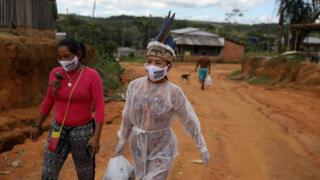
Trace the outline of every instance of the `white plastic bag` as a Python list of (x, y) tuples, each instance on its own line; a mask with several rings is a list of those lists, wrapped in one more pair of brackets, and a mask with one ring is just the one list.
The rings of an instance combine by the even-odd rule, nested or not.
[(213, 84), (212, 79), (210, 74), (208, 75), (207, 76), (204, 83), (206, 87), (208, 87), (212, 86), (212, 82)]
[(108, 163), (108, 166), (105, 172), (103, 180), (126, 180), (133, 179), (134, 175), (134, 168), (124, 156), (120, 155), (110, 159)]

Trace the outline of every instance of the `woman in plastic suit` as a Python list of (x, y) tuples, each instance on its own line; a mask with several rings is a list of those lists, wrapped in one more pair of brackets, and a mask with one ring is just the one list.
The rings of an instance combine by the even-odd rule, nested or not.
[(135, 169), (135, 175), (137, 180), (153, 180), (158, 179), (162, 180), (167, 178), (170, 169), (177, 154), (177, 139), (171, 127), (175, 113), (177, 114), (185, 130), (192, 138), (198, 147), (201, 153), (203, 163), (207, 165), (210, 156), (203, 136), (201, 132), (199, 120), (192, 107), (180, 87), (170, 82), (166, 76), (170, 69), (175, 55), (173, 48), (174, 43), (172, 37), (168, 36), (169, 28), (174, 17), (170, 17), (170, 13), (165, 19), (164, 23), (158, 36), (148, 44), (145, 67), (149, 76), (136, 79), (129, 84), (126, 96), (126, 102), (122, 114), (122, 121), (120, 129), (118, 132), (119, 142), (116, 148), (116, 155), (122, 155), (126, 140), (129, 138)]

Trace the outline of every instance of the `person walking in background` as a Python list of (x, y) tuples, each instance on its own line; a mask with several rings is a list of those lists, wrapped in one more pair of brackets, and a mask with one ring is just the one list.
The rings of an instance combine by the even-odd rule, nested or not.
[(201, 90), (204, 90), (205, 82), (206, 77), (211, 74), (211, 67), (210, 60), (207, 56), (206, 52), (203, 52), (202, 57), (201, 57), (196, 65), (195, 72), (199, 71), (198, 72), (198, 74), (199, 80), (201, 84)]
[(123, 153), (126, 141), (129, 137), (135, 170), (135, 175), (137, 180), (152, 180), (157, 179), (162, 180), (166, 179), (172, 166), (174, 160), (177, 155), (177, 139), (171, 127), (175, 113), (178, 115), (186, 132), (191, 135), (192, 139), (200, 150), (203, 163), (207, 165), (210, 157), (204, 138), (201, 132), (200, 123), (198, 118), (192, 106), (184, 94), (181, 88), (169, 81), (167, 75), (171, 68), (175, 55), (173, 38), (169, 35), (169, 28), (174, 16), (170, 18), (170, 12), (163, 24), (160, 32), (156, 38), (148, 44), (145, 67), (147, 73), (146, 77), (139, 78), (131, 82), (128, 87), (125, 106), (123, 110), (121, 126), (118, 132), (119, 142), (115, 150), (116, 155), (120, 155)]
[[(100, 137), (104, 119), (104, 101), (102, 81), (99, 74), (95, 69), (82, 65), (81, 62), (86, 55), (86, 50), (84, 45), (71, 38), (66, 38), (59, 43), (58, 50), (58, 61), (62, 67), (56, 67), (50, 72), (49, 79), (49, 84), (46, 96), (41, 106), (40, 116), (36, 124), (31, 133), (33, 141), (37, 140), (40, 134), (41, 128), (43, 123), (54, 105), (54, 118), (49, 132), (48, 143), (45, 147), (45, 151), (42, 169), (42, 179), (45, 180), (49, 179), (54, 180), (58, 179), (60, 171), (69, 153), (71, 154), (75, 163), (78, 179), (89, 180), (93, 180), (95, 175), (95, 154), (99, 152)], [(92, 118), (91, 108), (92, 103), (95, 110), (95, 119)]]

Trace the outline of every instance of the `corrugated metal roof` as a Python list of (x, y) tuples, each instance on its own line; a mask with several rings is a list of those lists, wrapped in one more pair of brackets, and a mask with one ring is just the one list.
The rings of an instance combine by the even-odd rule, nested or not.
[(197, 28), (188, 27), (186, 28), (185, 28), (173, 30), (170, 32), (172, 33), (177, 45), (187, 45), (206, 46), (218, 46), (223, 47), (224, 45), (224, 38), (219, 37), (219, 35), (204, 31), (200, 30)]
[(180, 29), (172, 30), (171, 33), (175, 34), (180, 34), (178, 35), (183, 34), (193, 35), (202, 36), (210, 36), (219, 37), (217, 36), (219, 35), (208, 32), (200, 30), (197, 28), (196, 28), (189, 27)]
[(306, 37), (303, 42), (303, 43), (308, 44), (320, 44), (320, 38), (316, 37)]
[(188, 45), (205, 46), (218, 46), (223, 47), (224, 45), (224, 39), (222, 38), (213, 37), (201, 36), (180, 36), (173, 39), (175, 40), (177, 45)]
[(179, 29), (171, 30), (172, 33), (181, 34), (189, 33), (195, 31), (199, 31), (199, 29), (197, 28), (188, 27), (186, 28)]
[(186, 33), (189, 35), (205, 36), (207, 36), (218, 37), (219, 35), (208, 32), (202, 31), (193, 31), (195, 32)]

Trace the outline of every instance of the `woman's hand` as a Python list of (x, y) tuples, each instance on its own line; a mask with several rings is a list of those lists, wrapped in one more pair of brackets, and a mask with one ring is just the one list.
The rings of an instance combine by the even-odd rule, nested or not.
[(202, 160), (206, 167), (207, 165), (208, 167), (208, 163), (210, 159), (210, 156), (209, 151), (204, 151), (206, 152), (202, 152), (201, 155)]
[(96, 153), (97, 154), (99, 152), (100, 146), (99, 138), (95, 136), (94, 136), (88, 141), (88, 145), (90, 148), (90, 153), (92, 159)]
[(37, 141), (39, 136), (40, 136), (41, 132), (41, 127), (36, 126), (38, 127), (33, 127), (33, 129), (31, 131), (31, 138), (33, 142), (36, 142)]
[(47, 115), (40, 113), (39, 117), (37, 121), (34, 125), (31, 131), (31, 138), (33, 142), (37, 141), (40, 135), (41, 135), (41, 131), (42, 125), (45, 120), (47, 116)]

